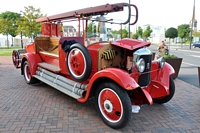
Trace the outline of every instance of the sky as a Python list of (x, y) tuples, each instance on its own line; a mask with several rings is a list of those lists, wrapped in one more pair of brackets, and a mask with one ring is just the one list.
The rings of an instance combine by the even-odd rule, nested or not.
[[(148, 24), (156, 26), (165, 26), (163, 27), (168, 28), (172, 27), (177, 28), (178, 25), (185, 24), (189, 24), (190, 20), (192, 19), (192, 15), (194, 2), (193, 0), (130, 0), (130, 1), (130, 3), (135, 5), (138, 7), (139, 15), (138, 19), (137, 26), (142, 26)], [(41, 8), (41, 13), (46, 14), (47, 14), (47, 16), (75, 10), (90, 7), (107, 4), (108, 3), (112, 4), (113, 3), (120, 3), (124, 2), (128, 3), (129, 1), (129, 0), (55, 0), (57, 1), (45, 0), (6, 0), (0, 3), (0, 13), (7, 11), (15, 12), (20, 13), (20, 10), (24, 11), (24, 7), (27, 6), (32, 6), (37, 9), (37, 8)], [(196, 12), (195, 15), (197, 21), (200, 21), (200, 0), (196, 0), (195, 3)], [(200, 31), (200, 24), (198, 23), (197, 22), (197, 26)]]

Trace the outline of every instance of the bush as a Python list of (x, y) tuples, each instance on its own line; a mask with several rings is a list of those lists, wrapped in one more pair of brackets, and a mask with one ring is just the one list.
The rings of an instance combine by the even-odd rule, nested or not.
[(167, 58), (176, 58), (178, 57), (173, 54), (170, 54), (166, 55), (166, 54), (162, 57)]

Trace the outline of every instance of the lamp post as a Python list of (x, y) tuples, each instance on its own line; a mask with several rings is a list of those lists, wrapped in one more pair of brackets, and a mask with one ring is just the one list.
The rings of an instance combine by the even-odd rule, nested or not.
[(195, 10), (194, 12), (195, 8), (195, 0), (194, 1), (193, 12), (192, 19), (191, 30), (190, 34), (191, 32), (190, 37), (190, 48), (191, 50), (192, 37), (193, 29), (193, 25), (194, 21), (193, 23), (194, 19), (194, 14)]

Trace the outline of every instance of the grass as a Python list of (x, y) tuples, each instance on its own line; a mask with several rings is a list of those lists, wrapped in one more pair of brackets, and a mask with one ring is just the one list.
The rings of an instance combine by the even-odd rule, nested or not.
[(14, 50), (18, 49), (21, 47), (19, 46), (17, 47), (8, 47), (10, 48), (4, 47), (0, 47), (0, 56), (12, 56), (13, 49)]

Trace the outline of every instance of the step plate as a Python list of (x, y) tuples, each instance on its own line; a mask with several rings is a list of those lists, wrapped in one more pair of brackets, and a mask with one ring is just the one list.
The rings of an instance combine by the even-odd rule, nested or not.
[(48, 70), (52, 71), (56, 73), (59, 73), (60, 72), (60, 68), (56, 66), (54, 66), (50, 64), (43, 62), (42, 63), (38, 63), (38, 67), (39, 66)]

